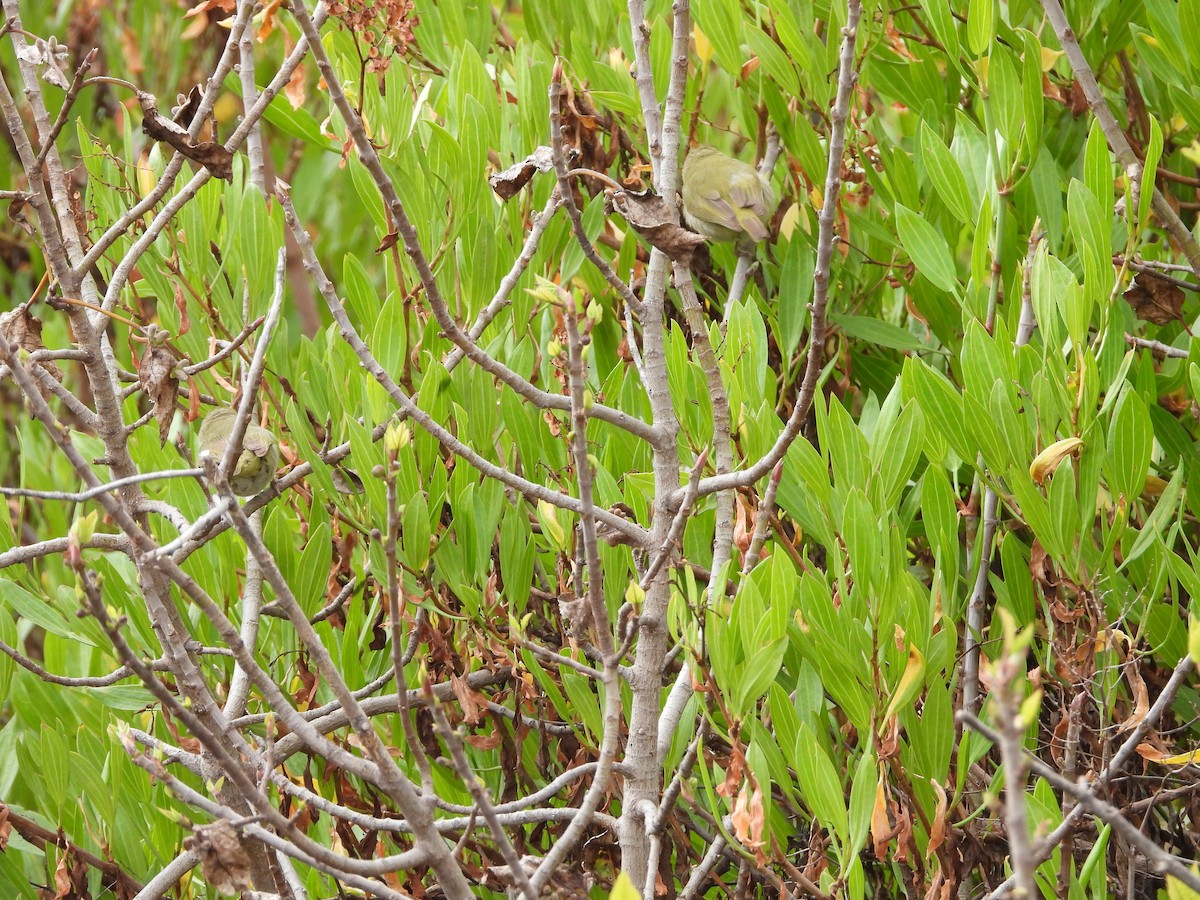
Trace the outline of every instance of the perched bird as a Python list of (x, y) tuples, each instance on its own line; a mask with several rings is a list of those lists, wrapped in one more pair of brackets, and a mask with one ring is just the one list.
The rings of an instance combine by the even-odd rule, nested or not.
[(713, 240), (738, 243), (739, 249), (748, 250), (768, 236), (768, 221), (774, 201), (774, 194), (769, 182), (754, 167), (724, 154), (709, 145), (699, 145), (690, 151), (684, 162), (682, 170), (682, 195), (685, 221), (691, 229)]
[[(229, 484), (234, 493), (240, 496), (250, 496), (258, 493), (270, 483), (279, 464), (279, 452), (276, 437), (266, 429), (252, 423), (247, 426), (239, 459), (228, 474)], [(220, 407), (209, 413), (202, 423), (199, 434), (199, 445), (202, 452), (207, 451), (219, 459), (223, 456), (236, 418), (236, 409)]]

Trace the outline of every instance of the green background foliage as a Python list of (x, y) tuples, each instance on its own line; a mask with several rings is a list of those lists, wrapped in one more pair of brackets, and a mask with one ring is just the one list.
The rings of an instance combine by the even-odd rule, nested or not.
[[(1140, 320), (1122, 296), (1138, 263), (1180, 261), (1147, 205), (1156, 182), (1195, 225), (1200, 2), (1163, 0), (1068, 3), (1067, 12), (1127, 136), (1163, 174), (1137, 185), (1116, 164), (1035, 1), (927, 0), (914, 4), (866, 3), (858, 40), (858, 69), (836, 225), (824, 372), (810, 421), (783, 461), (773, 538), (730, 602), (706, 601), (715, 501), (703, 497), (686, 528), (668, 616), (701, 685), (663, 763), (669, 781), (703, 717), (712, 731), (685, 793), (665, 867), (681, 884), (741, 798), (761, 794), (761, 867), (789, 860), (832, 893), (850, 898), (998, 882), (1006, 874), (995, 797), (1006, 777), (985, 742), (956, 728), (967, 605), (980, 561), (984, 491), (998, 495), (1000, 522), (988, 567), (984, 665), (1008, 651), (998, 610), (1029, 629), (1027, 686), (1042, 693), (1025, 745), (1059, 767), (1071, 701), (1082, 693), (1087, 716), (1073, 774), (1098, 770), (1188, 649), (1190, 599), (1197, 594), (1197, 406), (1200, 378), (1194, 293), (1163, 325)], [(383, 72), (363, 75), (353, 33), (329, 24), (323, 40), (385, 163), (458, 322), (470, 324), (492, 297), (555, 185), (549, 174), (503, 203), (486, 179), (548, 142), (551, 67), (561, 57), (576, 105), (567, 125), (586, 161), (606, 150), (609, 176), (635, 184), (648, 157), (623, 3), (417, 3), (416, 42)], [(425, 609), (430, 623), (409, 673), (410, 685), (511, 665), (517, 674), (487, 699), (567, 728), (546, 732), (452, 703), (474, 769), (498, 800), (531, 793), (599, 751), (604, 697), (589, 677), (519, 647), (523, 636), (586, 661), (564, 633), (557, 598), (571, 587), (575, 516), (520, 500), (416, 429), (397, 466), (406, 622)], [(756, 279), (720, 325), (733, 250), (711, 247), (708, 327), (728, 396), (739, 465), (767, 453), (792, 410), (809, 327), (817, 228), (844, 1), (696, 0), (682, 132), (750, 160), (775, 130), (784, 149), (771, 180), (782, 203)], [(419, 406), (487, 460), (568, 494), (577, 492), (567, 413), (537, 410), (474, 365), (442, 366), (453, 345), (427, 313), (417, 274), (392, 225), (309, 62), (302, 105), (277, 97), (266, 114), (265, 145), (356, 327), (390, 375), (419, 398)], [(396, 409), (347, 346), (297, 266), (289, 269), (289, 307), (267, 355), (266, 410), (292, 461), (313, 465), (303, 485), (266, 508), (264, 537), (308, 615), (318, 612), (352, 575), (359, 584), (341, 612), (315, 626), (349, 684), (359, 687), (390, 670), (382, 619), (386, 490), (372, 471), (389, 460), (369, 433)], [(144, 881), (176, 855), (197, 813), (131, 764), (119, 737), (125, 727), (182, 740), (136, 679), (101, 688), (58, 688), (0, 656), (0, 801)], [(252, 187), (239, 154), (232, 182), (209, 181), (151, 245), (121, 296), (121, 314), (168, 328), (178, 354), (200, 361), (247, 321), (268, 311), (283, 211)], [(557, 214), (481, 347), (547, 392), (564, 391), (561, 315), (528, 290), (548, 278), (601, 311), (591, 333), (586, 386), (596, 400), (648, 421), (651, 409), (624, 342), (621, 304)], [(174, 4), (23, 4), (24, 29), (39, 36), (78, 30), (87, 7), (106, 70), (166, 99), (191, 88), (223, 39), (215, 11), (201, 29)], [(61, 141), (94, 240), (162, 173), (168, 155), (143, 135), (128, 92), (109, 86), (84, 90)], [(118, 664), (106, 636), (78, 610), (75, 573), (55, 554), (3, 569), (0, 638), (61, 676), (102, 676)], [(683, 478), (713, 439), (712, 399), (682, 316), (671, 314), (664, 344)], [(651, 448), (614, 425), (592, 419), (587, 430), (598, 507), (624, 504), (648, 526)], [(79, 480), (6, 382), (3, 483), (41, 490), (71, 490)], [(1066, 898), (1098, 895), (1127, 877), (1087, 817), (1074, 862), (1057, 852), (1037, 870), (1042, 889)], [(123, 554), (90, 548), (85, 555), (138, 652), (158, 653), (132, 564)], [(0, 551), (69, 533), (89, 505), (13, 498), (0, 522)], [(298, 703), (328, 704), (292, 630), (265, 618), (257, 656)], [(584, 228), (621, 276), (643, 277), (648, 247), (597, 195), (581, 189)], [(226, 532), (190, 554), (184, 569), (235, 613), (245, 550)], [(14, 835), (0, 858), (0, 895), (23, 898), (52, 880), (57, 857)], [(13, 299), (31, 296), (46, 267), (37, 245), (9, 220), (0, 280)], [(1156, 805), (1145, 829), (1180, 856), (1194, 855), (1194, 805), (1185, 798)], [(1200, 696), (1185, 684), (1155, 740), (1169, 754), (1196, 747)], [(601, 545), (605, 602), (615, 618), (636, 575), (630, 548)], [(670, 3), (650, 1), (651, 61), (661, 100), (670, 68)], [(131, 455), (145, 472), (188, 465), (150, 426), (131, 434)], [(297, 755), (283, 769), (331, 798), (355, 792), (350, 776)], [(201, 484), (181, 479), (149, 483), (147, 493), (195, 520), (208, 506)], [(1113, 789), (1117, 806), (1195, 781), (1192, 774), (1148, 762), (1149, 779)], [(283, 11), (256, 50), (263, 85), (299, 33)], [(604, 897), (621, 864), (614, 836), (599, 828), (585, 861)], [(1029, 791), (1031, 829), (1044, 833), (1063, 819), (1063, 797), (1039, 780)], [(1067, 437), (1083, 444), (1043, 478), (1029, 469), (1037, 453)], [(348, 441), (361, 493), (338, 490), (345, 476), (320, 451)], [(435, 763), (436, 789), (448, 803), (472, 803), (453, 768)], [(236, 124), (240, 83), (231, 74), (216, 114), (223, 135)], [(142, 350), (119, 322), (110, 331), (118, 363), (130, 371)], [(228, 400), (228, 363), (195, 377), (195, 390)], [(146, 225), (136, 221), (97, 265), (104, 280)], [(65, 317), (41, 307), (46, 347), (70, 345)], [(526, 826), (517, 841), (533, 853), (552, 845), (557, 827)], [(205, 646), (220, 643), (210, 622), (181, 602), (191, 634)], [(397, 719), (383, 715), (376, 725), (414, 775)], [(1023, 294), (1037, 317), (1032, 340), (1016, 346)], [(231, 660), (211, 655), (204, 672), (214, 686), (229, 683)], [(19, 165), (4, 143), (0, 188), (20, 187)], [(763, 485), (742, 494), (740, 520), (751, 530)], [(88, 459), (104, 456), (99, 441), (78, 430), (72, 437)], [(311, 896), (330, 896), (329, 878), (304, 870)], [(308, 833), (324, 843), (344, 842), (323, 818)], [(131, 423), (149, 408), (135, 392), (122, 410)], [(217, 896), (196, 874), (183, 896)], [(1160, 342), (1171, 356), (1130, 345), (1129, 336)], [(160, 542), (177, 536), (166, 520), (153, 519)], [(182, 404), (174, 432), (190, 443)]]

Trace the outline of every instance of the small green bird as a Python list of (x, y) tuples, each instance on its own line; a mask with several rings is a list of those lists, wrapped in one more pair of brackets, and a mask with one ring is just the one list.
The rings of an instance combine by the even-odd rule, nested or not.
[(738, 243), (739, 249), (746, 250), (769, 236), (768, 221), (775, 197), (769, 181), (752, 166), (726, 155), (708, 145), (698, 145), (690, 151), (684, 162), (682, 170), (682, 193), (685, 222), (695, 231), (713, 240)]
[[(247, 426), (240, 456), (228, 477), (230, 486), (234, 493), (240, 496), (252, 496), (264, 489), (271, 481), (279, 465), (280, 459), (277, 440), (274, 434), (262, 427), (252, 423)], [(210, 412), (202, 422), (199, 434), (200, 451), (207, 451), (220, 459), (225, 452), (237, 413), (234, 408), (220, 407)]]

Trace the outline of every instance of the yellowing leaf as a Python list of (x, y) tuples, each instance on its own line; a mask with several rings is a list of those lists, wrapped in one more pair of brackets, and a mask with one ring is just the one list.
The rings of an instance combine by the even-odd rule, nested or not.
[(1200, 748), (1187, 753), (1169, 755), (1148, 743), (1142, 743), (1137, 746), (1136, 751), (1140, 757), (1148, 761), (1173, 766), (1185, 766), (1200, 763)]
[(698, 26), (693, 26), (693, 38), (697, 56), (702, 64), (708, 64), (713, 55), (713, 47), (711, 42)]
[(918, 694), (922, 686), (926, 660), (914, 644), (909, 644), (908, 657), (905, 670), (896, 688), (885, 714), (885, 721), (894, 717), (900, 709), (908, 705)]
[(634, 886), (626, 872), (622, 871), (614, 883), (613, 888), (609, 895), (609, 900), (641, 900), (641, 896)]
[(1056, 63), (1059, 58), (1065, 54), (1060, 50), (1055, 50), (1045, 47), (1041, 47), (1041, 69), (1044, 73), (1048, 73)]
[(1200, 900), (1200, 894), (1190, 887), (1185, 884), (1173, 875), (1167, 875), (1166, 880), (1166, 891), (1168, 900)]
[(1032, 479), (1039, 485), (1044, 483), (1045, 479), (1057, 469), (1061, 462), (1082, 446), (1084, 442), (1079, 437), (1071, 437), (1054, 442), (1038, 454), (1030, 464), (1029, 473)]
[(566, 542), (566, 532), (563, 526), (558, 520), (556, 507), (544, 500), (539, 500), (537, 506), (537, 513), (543, 532), (550, 540), (556, 549), (561, 550), (567, 549)]

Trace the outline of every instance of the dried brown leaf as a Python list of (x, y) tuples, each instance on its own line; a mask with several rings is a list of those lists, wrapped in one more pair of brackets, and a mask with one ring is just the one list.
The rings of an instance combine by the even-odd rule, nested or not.
[(690, 265), (692, 256), (706, 238), (677, 224), (674, 212), (664, 199), (651, 193), (641, 195), (626, 191), (607, 193), (609, 210), (622, 216), (630, 226), (653, 246), (661, 250), (671, 259), (684, 265)]
[(763, 837), (765, 826), (765, 814), (763, 804), (761, 786), (755, 785), (751, 791), (749, 783), (743, 785), (738, 795), (731, 818), (734, 832), (743, 845), (754, 851), (756, 859), (762, 864), (767, 861), (762, 849), (765, 844)]
[[(0, 334), (11, 343), (15, 343), (19, 348), (31, 353), (45, 348), (42, 338), (42, 324), (40, 319), (30, 313), (27, 305), (22, 305), (11, 311), (0, 314)], [(37, 363), (61, 384), (64, 376), (58, 366), (51, 360)]]
[(1160, 325), (1175, 321), (1182, 321), (1181, 311), (1184, 300), (1184, 291), (1171, 280), (1143, 270), (1137, 274), (1123, 296), (1139, 319)]
[(478, 691), (470, 687), (465, 678), (453, 673), (450, 677), (451, 688), (463, 711), (464, 722), (470, 725), (479, 723), (487, 709), (487, 702), (485, 697)]
[(490, 186), (501, 199), (507, 201), (517, 194), (538, 172), (546, 173), (552, 171), (554, 167), (551, 147), (541, 146), (523, 160), (504, 170), (493, 174), (489, 179)]
[(945, 790), (938, 780), (930, 778), (930, 782), (937, 796), (937, 803), (930, 829), (929, 842), (925, 852), (927, 857), (932, 856), (944, 843), (949, 825), (947, 817), (948, 807), (948, 798)]
[(158, 110), (156, 98), (150, 94), (139, 91), (138, 99), (143, 111), (143, 131), (153, 139), (167, 144), (188, 158), (208, 169), (214, 176), (227, 181), (232, 181), (232, 153), (216, 141), (195, 139), (179, 124), (162, 116)]
[(265, 41), (274, 30), (276, 17), (279, 9), (283, 4), (283, 0), (265, 0), (261, 14), (262, 21), (256, 36), (257, 40), (261, 43)]
[(379, 254), (385, 252), (395, 246), (399, 240), (399, 234), (395, 231), (391, 231), (383, 238), (375, 250), (375, 254)]
[(1124, 674), (1132, 690), (1135, 701), (1134, 711), (1118, 726), (1118, 734), (1137, 727), (1148, 715), (1150, 707), (1147, 687), (1136, 661), (1131, 661), (1125, 666)]
[(250, 859), (244, 848), (237, 832), (229, 822), (222, 819), (207, 825), (195, 826), (192, 835), (184, 841), (184, 847), (199, 856), (201, 869), (205, 879), (211, 887), (222, 893), (235, 895), (252, 887), (251, 866)]
[(874, 854), (879, 861), (885, 861), (888, 844), (895, 833), (888, 818), (885, 782), (881, 778), (877, 783), (876, 793), (871, 815), (870, 828)]
[(139, 377), (142, 388), (153, 405), (161, 446), (165, 444), (175, 414), (179, 388), (179, 382), (175, 373), (178, 360), (170, 349), (164, 345), (152, 345), (141, 358), (138, 370)]
[(177, 104), (172, 110), (172, 121), (184, 128), (190, 127), (200, 106), (203, 96), (199, 86), (195, 84), (187, 95), (180, 94), (177, 98)]
[(190, 330), (190, 318), (186, 301), (182, 289), (178, 283), (173, 284), (174, 294), (174, 303), (180, 315), (180, 322), (177, 336), (181, 337), (187, 334)]

